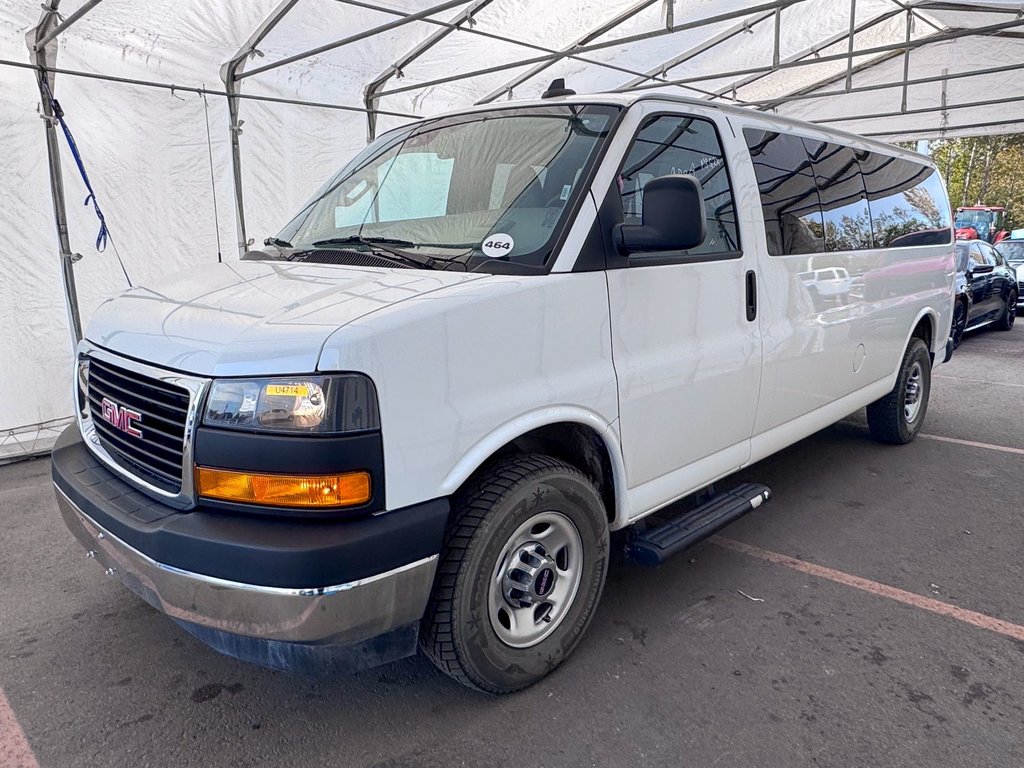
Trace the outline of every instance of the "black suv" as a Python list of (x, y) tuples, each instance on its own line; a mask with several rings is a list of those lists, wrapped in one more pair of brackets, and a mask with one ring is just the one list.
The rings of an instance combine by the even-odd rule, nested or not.
[(1010, 330), (1014, 324), (1019, 291), (1015, 271), (991, 245), (981, 240), (956, 241), (956, 300), (951, 334), (954, 346), (959, 346), (965, 331), (989, 325), (1001, 330)]

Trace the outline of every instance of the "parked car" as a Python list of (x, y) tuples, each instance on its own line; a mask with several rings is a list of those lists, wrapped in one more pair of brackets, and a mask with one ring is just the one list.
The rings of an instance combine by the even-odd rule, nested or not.
[[(894, 146), (761, 112), (659, 94), (576, 95), (559, 88), (557, 98), (481, 107), (407, 124), (381, 136), (331, 179), (264, 250), (237, 262), (200, 266), (112, 299), (96, 310), (79, 347), (74, 385), (78, 422), (61, 435), (51, 457), (57, 500), (66, 524), (100, 565), (196, 636), (224, 653), (284, 669), (342, 670), (423, 652), (442, 670), (466, 686), (501, 694), (535, 683), (563, 662), (584, 635), (602, 592), (611, 552), (610, 532), (634, 527), (627, 552), (638, 562), (657, 563), (768, 500), (769, 489), (753, 483), (724, 488), (725, 478), (866, 406), (870, 435), (894, 445), (913, 441), (926, 419), (932, 369), (951, 355), (954, 255), (948, 196), (931, 159)], [(849, 295), (842, 306), (817, 307), (810, 290), (821, 282)], [(822, 253), (836, 271), (807, 281)], [(870, 273), (874, 299), (849, 291)]]
[(812, 300), (823, 305), (832, 302), (845, 303), (853, 286), (853, 280), (844, 267), (822, 268), (801, 273), (800, 278), (807, 288)]
[(956, 241), (956, 296), (951, 334), (954, 348), (959, 346), (965, 332), (989, 325), (999, 330), (1010, 330), (1014, 325), (1020, 293), (1015, 270), (1007, 264), (998, 249), (981, 240)]
[(1016, 274), (1018, 288), (1017, 301), (1017, 312), (1024, 311), (1024, 230), (1014, 230), (1010, 239), (1002, 241), (995, 246), (996, 250), (1003, 258), (1009, 267), (1013, 268)]

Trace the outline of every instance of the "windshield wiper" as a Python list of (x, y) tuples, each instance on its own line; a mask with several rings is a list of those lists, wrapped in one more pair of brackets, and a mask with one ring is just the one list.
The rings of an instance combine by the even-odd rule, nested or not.
[(360, 244), (365, 246), (377, 257), (399, 262), (416, 267), (430, 269), (437, 269), (438, 260), (428, 257), (419, 257), (390, 246), (417, 247), (413, 242), (394, 238), (351, 236), (342, 238), (332, 238), (316, 241), (311, 245), (315, 247), (333, 245), (353, 245)]
[(293, 247), (291, 243), (282, 239), (275, 237), (269, 237), (264, 240), (264, 245), (271, 245), (281, 249), (287, 248), (290, 249)]
[(391, 245), (401, 247), (416, 247), (416, 244), (410, 241), (399, 239), (383, 237), (372, 237), (350, 236), (348, 237), (336, 237), (315, 241), (311, 244), (316, 247), (332, 245), (361, 244), (368, 246), (377, 245)]

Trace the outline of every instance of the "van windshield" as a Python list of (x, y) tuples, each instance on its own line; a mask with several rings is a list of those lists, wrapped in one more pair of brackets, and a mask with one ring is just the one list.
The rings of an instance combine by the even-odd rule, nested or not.
[(327, 184), (277, 237), (293, 246), (290, 257), (314, 261), (322, 250), (330, 263), (346, 263), (345, 254), (361, 251), (409, 257), (405, 265), (466, 270), (536, 272), (548, 266), (559, 231), (566, 225), (567, 213), (587, 186), (600, 145), (606, 140), (618, 111), (617, 107), (593, 105), (559, 105), (498, 110), (430, 120), (380, 137)]

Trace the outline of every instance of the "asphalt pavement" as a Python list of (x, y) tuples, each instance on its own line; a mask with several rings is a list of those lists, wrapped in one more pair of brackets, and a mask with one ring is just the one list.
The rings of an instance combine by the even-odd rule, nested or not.
[[(773, 487), (774, 499), (720, 535), (793, 560), (780, 562), (729, 549), (722, 540), (705, 542), (655, 570), (621, 564), (613, 567), (596, 619), (574, 656), (551, 677), (521, 694), (496, 699), (461, 689), (419, 657), (344, 678), (317, 680), (263, 670), (216, 654), (102, 574), (62, 525), (43, 458), (0, 468), (0, 707), (5, 696), (14, 717), (0, 720), (0, 745), (20, 728), (39, 766), (329, 766), (388, 768), (574, 766), (1024, 766), (1024, 533), (1024, 321), (1010, 332), (970, 333), (951, 363), (937, 369), (924, 433), (958, 442), (924, 437), (905, 447), (882, 446), (869, 440), (862, 412), (741, 473)], [(891, 586), (911, 597), (893, 600)]]

